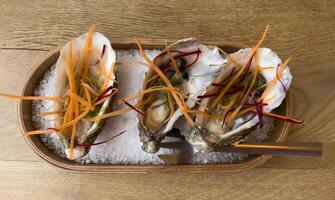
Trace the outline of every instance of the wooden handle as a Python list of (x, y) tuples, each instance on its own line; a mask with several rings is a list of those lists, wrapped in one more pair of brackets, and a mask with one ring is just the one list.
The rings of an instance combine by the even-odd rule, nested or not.
[(214, 150), (216, 152), (231, 152), (242, 153), (257, 154), (280, 155), (284, 156), (288, 155), (299, 156), (322, 156), (322, 143), (316, 142), (295, 143), (285, 142), (278, 142), (274, 143), (249, 143), (237, 144), (233, 146), (223, 146), (215, 147)]

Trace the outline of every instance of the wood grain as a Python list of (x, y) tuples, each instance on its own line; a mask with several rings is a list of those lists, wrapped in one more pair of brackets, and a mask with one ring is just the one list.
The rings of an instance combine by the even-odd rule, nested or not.
[[(306, 123), (301, 126), (293, 126), (288, 139), (292, 141), (312, 141), (335, 142), (335, 48), (335, 9), (332, 1), (276, 1), (272, 0), (266, 1), (248, 2), (240, 0), (228, 1), (180, 1), (176, 0), (162, 1), (94, 1), (90, 2), (78, 1), (34, 1), (2, 0), (0, 6), (0, 91), (17, 93), (24, 76), (38, 59), (47, 54), (49, 50), (86, 31), (91, 24), (97, 24), (98, 30), (113, 40), (123, 37), (160, 38), (174, 39), (192, 36), (204, 41), (215, 42), (226, 40), (240, 41), (251, 45), (258, 40), (267, 23), (271, 25), (271, 33), (265, 45), (274, 49), (284, 59), (292, 55), (290, 66), (294, 76), (292, 88), (295, 102), (295, 117), (305, 119)], [(335, 165), (332, 160), (325, 165), (316, 160), (277, 157), (259, 168), (243, 172), (228, 174), (213, 173), (195, 174), (176, 173), (166, 174), (109, 174), (105, 175), (68, 173), (55, 169), (43, 162), (29, 150), (20, 136), (16, 120), (16, 109), (12, 101), (0, 98), (0, 199), (125, 199), (155, 199), (159, 198), (174, 199), (285, 199), (335, 199)], [(326, 148), (330, 155), (334, 155), (334, 149), (332, 145)]]
[[(330, 184), (326, 189), (323, 184), (332, 183), (335, 174), (334, 170), (316, 169), (253, 169), (249, 171), (229, 174), (223, 173), (187, 174), (183, 173), (151, 174), (82, 174), (68, 173), (52, 168), (45, 163), (33, 162), (0, 161), (1, 169), (0, 167), (1, 178), (0, 187), (4, 192), (0, 192), (0, 198), (3, 199), (13, 198), (18, 199), (45, 199), (46, 197), (54, 199), (94, 199), (98, 198), (125, 199), (220, 199), (271, 199), (333, 199), (335, 186)], [(268, 174), (266, 178), (260, 174)]]

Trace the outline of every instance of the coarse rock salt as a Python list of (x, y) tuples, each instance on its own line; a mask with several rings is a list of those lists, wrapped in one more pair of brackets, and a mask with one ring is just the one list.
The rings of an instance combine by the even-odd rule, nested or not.
[[(157, 155), (163, 153), (173, 153), (169, 150), (165, 149), (160, 149), (158, 153), (152, 154), (148, 153), (142, 150), (137, 125), (138, 121), (136, 112), (128, 112), (128, 113), (107, 119), (102, 131), (95, 142), (101, 142), (125, 130), (128, 130), (121, 135), (106, 143), (100, 145), (92, 146), (90, 152), (83, 158), (75, 161), (82, 164), (89, 164), (93, 163), (104, 164), (112, 164), (135, 165), (164, 164)], [(118, 81), (119, 94), (117, 92), (116, 100), (138, 93), (140, 91), (145, 72), (149, 71), (145, 61), (140, 54), (138, 50), (131, 49), (129, 50), (116, 50), (118, 67), (116, 76)], [(243, 159), (248, 154), (234, 153), (220, 153), (216, 152), (207, 154), (204, 154), (193, 149), (194, 153), (190, 163), (197, 164), (228, 163), (232, 163)], [(36, 129), (47, 129), (55, 125), (52, 120), (55, 116), (40, 116), (35, 115), (44, 112), (51, 111), (51, 101), (32, 101), (33, 122)], [(52, 96), (55, 83), (55, 66), (52, 66), (45, 74), (39, 85), (35, 90), (34, 96)], [(41, 139), (48, 148), (61, 157), (65, 157), (65, 152), (63, 147), (58, 140), (56, 133), (40, 135)], [(252, 135), (252, 141), (261, 141), (266, 138), (266, 134), (272, 126), (272, 120), (262, 129), (256, 129)], [(146, 54), (152, 59), (159, 54), (160, 50), (145, 50)], [(177, 122), (176, 126), (186, 132), (188, 129), (182, 126), (183, 122)], [(118, 104), (115, 109), (120, 109), (126, 106)], [(134, 100), (130, 103), (136, 103)]]

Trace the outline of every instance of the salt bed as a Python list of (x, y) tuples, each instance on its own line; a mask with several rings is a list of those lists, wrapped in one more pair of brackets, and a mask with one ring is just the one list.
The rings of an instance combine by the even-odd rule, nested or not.
[[(151, 154), (144, 152), (141, 148), (137, 123), (136, 113), (132, 111), (119, 116), (107, 119), (104, 127), (96, 142), (103, 141), (125, 130), (128, 130), (120, 136), (106, 143), (92, 147), (89, 153), (84, 158), (75, 161), (84, 164), (92, 163), (111, 164), (138, 164), (142, 165), (155, 164), (164, 164), (157, 155), (161, 153), (171, 153), (169, 150), (161, 148), (156, 154)], [(138, 50), (131, 49), (129, 50), (116, 50), (118, 67), (117, 72), (117, 76), (119, 92), (115, 98), (120, 99), (138, 93), (146, 71), (149, 69)], [(191, 149), (192, 158), (190, 161), (191, 164), (230, 163), (241, 160), (247, 156), (247, 154), (233, 153), (214, 153), (204, 154), (194, 149)], [(42, 117), (35, 115), (42, 112), (51, 111), (51, 101), (32, 101), (33, 122), (36, 129), (45, 129), (56, 126), (52, 120), (55, 116), (48, 116)], [(52, 66), (45, 74), (39, 85), (35, 90), (34, 95), (39, 96), (51, 96), (54, 89), (55, 77), (55, 66)], [(41, 139), (48, 148), (52, 149), (55, 153), (61, 157), (65, 157), (64, 150), (57, 140), (55, 132), (50, 134), (40, 135)], [(265, 119), (269, 122), (261, 129), (256, 129), (251, 135), (250, 140), (255, 141), (261, 141), (266, 138), (266, 134), (272, 126), (272, 121)], [(188, 131), (188, 128), (182, 118), (175, 125), (183, 131)], [(146, 54), (152, 59), (159, 54), (160, 50), (146, 50)], [(117, 105), (115, 109), (121, 109), (125, 105)]]

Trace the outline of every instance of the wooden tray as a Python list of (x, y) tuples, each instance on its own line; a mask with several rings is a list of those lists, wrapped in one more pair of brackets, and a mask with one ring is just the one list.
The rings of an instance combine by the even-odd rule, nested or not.
[[(32, 121), (31, 101), (20, 101), (18, 103), (18, 119), (21, 132), (28, 146), (33, 149), (35, 153), (50, 164), (59, 168), (74, 172), (99, 173), (103, 173), (110, 172), (114, 173), (145, 172), (169, 172), (173, 171), (196, 172), (207, 172), (211, 171), (224, 172), (230, 172), (248, 169), (256, 167), (264, 163), (272, 157), (268, 155), (251, 155), (241, 161), (236, 161), (236, 163), (228, 164), (187, 165), (123, 165), (81, 164), (59, 157), (46, 147), (38, 135), (26, 136), (22, 133), (29, 131), (35, 130)], [(55, 64), (59, 56), (60, 48), (58, 48), (36, 63), (32, 69), (24, 79), (21, 90), (21, 95), (33, 95), (33, 92), (38, 85), (44, 74), (53, 64)], [(270, 133), (267, 141), (284, 141), (288, 133), (289, 125), (290, 124), (275, 120), (275, 127), (274, 131)], [(287, 98), (277, 110), (279, 114), (291, 117), (292, 115), (292, 103), (288, 92)], [(245, 46), (239, 43), (231, 42), (223, 42), (215, 44), (228, 53), (232, 53)], [(164, 48), (164, 40), (140, 40), (145, 49), (160, 49)], [(124, 42), (112, 41), (113, 49), (124, 49), (137, 48), (136, 44), (134, 44), (133, 40), (122, 40)]]

